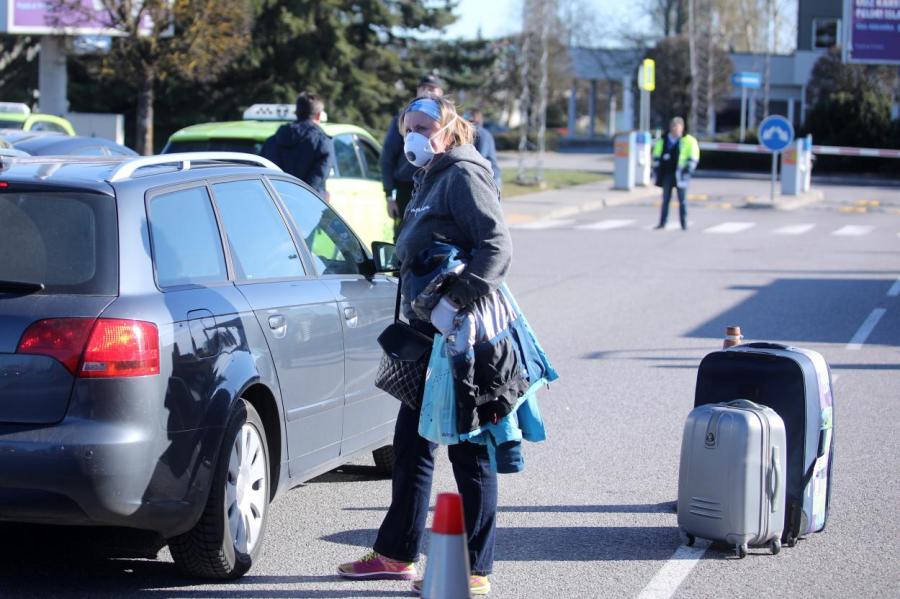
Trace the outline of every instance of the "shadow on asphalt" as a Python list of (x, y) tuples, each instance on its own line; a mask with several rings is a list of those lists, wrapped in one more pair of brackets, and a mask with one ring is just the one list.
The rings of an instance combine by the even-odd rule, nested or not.
[[(529, 513), (675, 513), (675, 502), (664, 502), (655, 504), (632, 504), (610, 505), (564, 505), (534, 506), (498, 506), (498, 512)], [(384, 512), (388, 511), (388, 506), (374, 507), (351, 507), (343, 508), (344, 511), (373, 511)]]
[[(67, 599), (77, 597), (127, 597), (131, 596), (205, 598), (249, 598), (253, 597), (294, 598), (341, 598), (394, 596), (403, 597), (410, 595), (406, 592), (380, 589), (294, 589), (273, 587), (298, 584), (315, 585), (343, 583), (337, 576), (267, 575), (247, 575), (235, 581), (213, 581), (189, 577), (182, 574), (171, 561), (116, 557), (124, 552), (106, 545), (108, 538), (106, 529), (53, 527), (14, 525), (0, 525), (0, 597), (57, 597)], [(263, 586), (263, 589), (247, 589), (247, 585)], [(119, 530), (120, 535), (128, 532)]]
[(374, 466), (358, 465), (347, 464), (314, 478), (303, 484), (354, 482), (367, 481), (388, 480), (392, 477), (383, 473)]
[[(747, 341), (754, 340), (848, 344), (862, 322), (879, 303), (897, 279), (893, 277), (889, 279), (777, 279), (767, 285), (753, 286), (732, 286), (727, 288), (734, 291), (754, 291), (751, 296), (696, 328), (685, 333), (685, 337), (721, 339), (727, 326), (740, 325)], [(900, 338), (886, 333), (887, 326), (875, 330), (868, 341), (873, 344), (900, 345)]]
[[(635, 526), (631, 527), (498, 527), (496, 533), (496, 561), (561, 561), (565, 562), (604, 561), (669, 560), (682, 541), (678, 529), (670, 526), (650, 527)], [(325, 536), (321, 538), (329, 542), (366, 548), (370, 547), (377, 531), (373, 529), (357, 529)]]

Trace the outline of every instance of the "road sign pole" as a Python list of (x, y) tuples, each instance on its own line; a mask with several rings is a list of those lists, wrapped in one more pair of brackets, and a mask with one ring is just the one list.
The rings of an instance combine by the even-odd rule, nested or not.
[(740, 143), (744, 143), (745, 139), (746, 121), (747, 97), (747, 88), (742, 86), (741, 91), (741, 102), (740, 125), (740, 134), (739, 139)]
[(774, 206), (775, 200), (775, 193), (777, 174), (777, 167), (779, 152), (773, 152), (772, 155), (771, 187), (770, 190), (770, 201)]

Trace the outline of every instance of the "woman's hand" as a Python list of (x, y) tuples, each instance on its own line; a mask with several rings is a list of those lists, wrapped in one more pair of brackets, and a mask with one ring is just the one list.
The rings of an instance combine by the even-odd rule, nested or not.
[(453, 328), (454, 319), (459, 309), (444, 296), (434, 308), (431, 313), (430, 319), (433, 326), (445, 337)]

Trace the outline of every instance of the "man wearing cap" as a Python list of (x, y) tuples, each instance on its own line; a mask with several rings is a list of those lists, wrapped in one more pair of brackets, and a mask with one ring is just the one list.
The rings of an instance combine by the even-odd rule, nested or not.
[[(383, 186), (386, 197), (388, 214), (396, 220), (395, 231), (399, 230), (399, 222), (402, 218), (413, 191), (413, 175), (417, 169), (404, 156), (404, 140), (399, 131), (398, 120), (398, 114), (392, 118), (385, 137), (380, 162)], [(428, 73), (420, 79), (417, 89), (417, 96), (424, 96), (431, 95), (439, 97), (443, 96), (444, 84), (438, 76)]]

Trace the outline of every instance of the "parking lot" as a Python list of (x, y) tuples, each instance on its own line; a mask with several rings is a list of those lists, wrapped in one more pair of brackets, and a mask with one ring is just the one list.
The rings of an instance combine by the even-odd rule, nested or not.
[[(900, 325), (897, 260), (900, 219), (894, 214), (849, 212), (824, 204), (791, 212), (731, 210), (692, 205), (691, 230), (652, 231), (657, 208), (650, 199), (528, 228), (514, 228), (515, 258), (510, 283), (562, 377), (540, 397), (550, 437), (546, 443), (526, 446), (526, 471), (501, 477), (499, 526), (492, 597), (757, 597), (776, 589), (794, 597), (890, 597), (899, 593), (900, 524), (894, 515), (900, 471), (893, 405), (900, 380), (897, 363)], [(820, 351), (832, 366), (835, 382), (836, 463), (831, 519), (824, 531), (775, 556), (758, 549), (742, 562), (726, 549), (683, 549), (673, 512), (682, 424), (692, 404), (697, 365), (705, 354), (721, 346), (725, 325), (740, 324), (747, 339), (785, 341)], [(369, 548), (389, 500), (390, 482), (376, 474), (370, 460), (360, 460), (291, 491), (273, 505), (263, 561), (238, 582), (204, 584), (181, 577), (164, 549), (157, 560), (91, 558), (91, 536), (32, 545), (25, 553), (6, 542), (1, 570), (3, 596), (105, 597), (121, 596), (196, 597), (410, 597), (408, 582), (345, 582), (333, 575), (336, 564), (362, 555)], [(448, 462), (441, 459), (434, 491), (454, 489)], [(860, 328), (877, 308), (884, 314), (861, 341)], [(723, 227), (738, 221), (752, 226)]]

